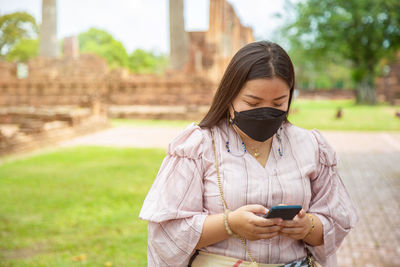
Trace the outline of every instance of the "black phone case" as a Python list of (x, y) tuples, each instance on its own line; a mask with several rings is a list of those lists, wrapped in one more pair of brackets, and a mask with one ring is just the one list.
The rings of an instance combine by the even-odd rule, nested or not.
[(271, 210), (270, 211), (270, 212), (263, 217), (265, 218), (281, 218), (284, 220), (292, 220), (301, 209), (296, 208), (292, 208), (290, 209)]

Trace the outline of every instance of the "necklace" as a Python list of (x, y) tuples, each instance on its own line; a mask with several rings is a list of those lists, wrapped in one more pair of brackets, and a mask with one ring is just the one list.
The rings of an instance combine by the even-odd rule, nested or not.
[[(248, 151), (244, 142), (241, 143), (243, 152), (239, 154), (233, 153), (232, 152), (229, 145), (229, 136), (228, 134), (228, 139), (225, 146), (228, 152), (234, 156), (239, 157), (243, 157), (245, 153), (249, 152)], [(281, 126), (276, 134), (279, 144), (277, 151), (279, 153), (280, 157), (283, 157), (283, 151), (282, 140), (281, 136), (279, 132), (280, 130), (281, 132), (282, 128)], [(260, 152), (259, 152), (258, 148), (254, 148), (249, 146), (250, 149), (254, 151), (255, 149), (255, 151), (253, 154), (254, 157), (257, 158), (260, 156)], [(271, 145), (272, 147), (272, 144)]]
[(257, 158), (260, 156), (260, 153), (257, 147), (256, 148), (249, 146), (248, 146), (252, 152), (253, 151), (254, 151), (253, 155), (256, 159)]

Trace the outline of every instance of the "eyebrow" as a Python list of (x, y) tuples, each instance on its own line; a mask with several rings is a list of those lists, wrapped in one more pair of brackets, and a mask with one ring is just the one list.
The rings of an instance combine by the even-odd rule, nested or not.
[[(262, 98), (256, 97), (258, 96), (250, 95), (245, 95), (245, 96), (258, 100), (262, 100)], [(283, 95), (277, 98), (273, 99), (273, 101), (276, 101), (281, 99), (287, 97), (287, 95)]]

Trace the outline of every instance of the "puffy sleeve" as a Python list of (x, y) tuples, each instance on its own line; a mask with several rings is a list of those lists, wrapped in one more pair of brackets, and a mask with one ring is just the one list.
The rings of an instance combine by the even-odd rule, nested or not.
[(308, 212), (316, 215), (321, 220), (323, 227), (323, 233), (324, 245), (312, 247), (307, 245), (308, 248), (320, 263), (324, 266), (336, 266), (336, 252), (344, 238), (355, 225), (358, 219), (354, 205), (348, 193), (336, 168), (337, 162), (337, 156), (335, 152), (323, 137), (318, 130), (312, 130), (317, 150), (316, 169), (311, 181), (312, 198)]
[(200, 238), (204, 222), (208, 212), (203, 211), (203, 171), (202, 162), (203, 146), (204, 140), (202, 131), (199, 127), (192, 124), (181, 134), (172, 141), (167, 150), (167, 154), (162, 164), (155, 180), (145, 199), (140, 213), (139, 218), (148, 221), (148, 266), (186, 266)]

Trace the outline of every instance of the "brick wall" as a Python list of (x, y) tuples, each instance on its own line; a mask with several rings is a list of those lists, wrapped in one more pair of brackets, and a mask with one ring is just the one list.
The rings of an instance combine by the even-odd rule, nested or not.
[(207, 79), (190, 75), (170, 73), (162, 76), (152, 75), (133, 75), (124, 70), (108, 70), (103, 60), (93, 56), (82, 56), (79, 60), (59, 59), (36, 59), (28, 63), (29, 75), (26, 79), (18, 79), (15, 74), (16, 65), (12, 63), (0, 65), (0, 77), (8, 77), (0, 80), (0, 106), (19, 106), (23, 105), (36, 106), (76, 105), (81, 106), (86, 106), (93, 101), (97, 100), (108, 105), (171, 105), (196, 106), (207, 105), (211, 102), (212, 96), (216, 86)]
[(396, 58), (389, 62), (388, 67), (388, 73), (383, 77), (379, 77), (377, 80), (377, 92), (378, 100), (382, 101), (386, 101), (392, 104), (400, 104), (400, 51)]

